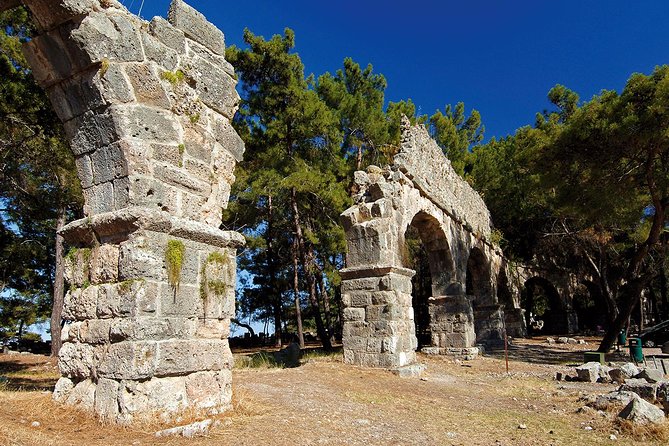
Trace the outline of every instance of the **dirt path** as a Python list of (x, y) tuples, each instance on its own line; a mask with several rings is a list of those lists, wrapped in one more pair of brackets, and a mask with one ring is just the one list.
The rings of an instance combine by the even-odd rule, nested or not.
[[(595, 445), (661, 444), (650, 440), (645, 442), (616, 430), (613, 413), (576, 412), (583, 404), (578, 401), (581, 394), (613, 390), (613, 385), (555, 382), (553, 378), (556, 372), (570, 370), (563, 364), (542, 364), (520, 360), (524, 348), (528, 359), (549, 355), (549, 347), (531, 341), (513, 351), (510, 375), (505, 374), (503, 358), (487, 357), (464, 363), (456, 362), (443, 358), (419, 356), (429, 368), (422, 379), (400, 378), (386, 371), (359, 368), (343, 364), (339, 359), (313, 359), (295, 369), (235, 369), (234, 374), (235, 411), (217, 418), (219, 422), (207, 438), (187, 440), (177, 438), (157, 439), (152, 435), (159, 426), (149, 425), (124, 428), (101, 425), (91, 417), (54, 404), (40, 386), (55, 378), (53, 367), (44, 357), (24, 357), (18, 365), (5, 355), (0, 355), (0, 375), (7, 375), (11, 381), (4, 388), (11, 388), (12, 382), (38, 382), (37, 391), (0, 391), (0, 445), (62, 445), (69, 444), (104, 445), (197, 444), (236, 445), (554, 445), (590, 444)], [(574, 346), (550, 347), (556, 356), (561, 350), (565, 360), (582, 355)], [(615, 442), (609, 438), (613, 433), (618, 438)]]

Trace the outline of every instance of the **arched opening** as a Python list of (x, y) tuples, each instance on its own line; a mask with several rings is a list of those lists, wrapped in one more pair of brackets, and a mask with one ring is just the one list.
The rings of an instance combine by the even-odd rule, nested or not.
[(572, 299), (573, 307), (577, 315), (580, 332), (600, 332), (607, 329), (608, 325), (606, 307), (606, 303), (598, 286), (590, 280), (583, 280), (580, 285), (576, 288)]
[(525, 314), (529, 335), (548, 334), (564, 334), (569, 333), (569, 324), (564, 307), (559, 294), (554, 285), (549, 281), (540, 277), (533, 277), (525, 282), (525, 286), (521, 296), (521, 305), (525, 310)]
[(471, 299), (473, 309), (476, 343), (482, 343), (488, 346), (497, 346), (503, 344), (504, 334), (504, 313), (501, 306), (496, 301), (493, 290), (490, 264), (481, 249), (475, 247), (471, 250), (467, 263), (466, 279), (465, 284), (467, 296)]
[(470, 253), (467, 264), (466, 285), (466, 294), (472, 297), (474, 307), (490, 305), (495, 304), (492, 292), (490, 266), (483, 253), (479, 248), (473, 248)]
[(404, 236), (405, 241), (402, 262), (405, 267), (412, 269), (417, 272), (412, 279), (412, 303), (414, 315), (415, 330), (419, 349), (433, 345), (430, 312), (430, 298), (446, 295), (448, 287), (452, 280), (454, 268), (449, 246), (444, 233), (436, 219), (425, 212), (418, 212), (408, 227)]
[(519, 338), (527, 336), (527, 328), (524, 315), (525, 311), (521, 308), (516, 307), (517, 303), (515, 302), (504, 264), (499, 273), (497, 279), (497, 302), (501, 305), (504, 316), (504, 322), (506, 333), (510, 336)]

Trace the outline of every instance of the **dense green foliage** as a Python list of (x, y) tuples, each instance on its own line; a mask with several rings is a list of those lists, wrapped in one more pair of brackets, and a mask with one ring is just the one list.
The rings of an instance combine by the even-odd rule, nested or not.
[(43, 91), (35, 84), (21, 51), (20, 44), (31, 36), (33, 31), (26, 9), (20, 8), (0, 14), (0, 256), (0, 329), (6, 334), (14, 334), (33, 322), (45, 319), (51, 311), (52, 287), (55, 271), (55, 226), (60, 211), (80, 210), (81, 194), (74, 166), (74, 160), (64, 138), (62, 126), (53, 112)]

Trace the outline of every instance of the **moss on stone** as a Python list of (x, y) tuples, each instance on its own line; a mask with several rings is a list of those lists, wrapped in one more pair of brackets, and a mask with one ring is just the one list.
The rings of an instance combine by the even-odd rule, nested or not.
[(178, 240), (169, 240), (166, 248), (165, 258), (167, 269), (167, 276), (168, 282), (172, 288), (177, 289), (179, 285), (185, 250), (185, 246), (184, 243)]
[(100, 63), (100, 67), (99, 72), (101, 78), (103, 78), (106, 74), (109, 69), (110, 65), (110, 63), (109, 59), (105, 58), (103, 58)]
[(206, 272), (207, 266), (211, 264), (217, 264), (220, 266), (230, 266), (231, 258), (226, 254), (222, 254), (216, 251), (209, 254), (203, 266), (202, 265), (200, 288), (200, 295), (203, 300), (207, 298), (210, 292), (218, 296), (224, 295), (231, 285), (222, 280), (208, 279)]
[(177, 85), (185, 80), (185, 73), (181, 70), (177, 70), (173, 72), (169, 71), (165, 71), (160, 74), (161, 79), (168, 81), (171, 85)]

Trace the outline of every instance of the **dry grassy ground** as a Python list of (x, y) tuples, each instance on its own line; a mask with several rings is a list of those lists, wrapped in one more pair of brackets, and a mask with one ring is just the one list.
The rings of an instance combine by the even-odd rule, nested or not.
[(365, 369), (343, 364), (338, 355), (307, 359), (302, 366), (289, 369), (267, 368), (239, 368), (234, 371), (235, 411), (216, 418), (220, 422), (205, 439), (155, 438), (153, 432), (167, 426), (153, 424), (125, 427), (103, 425), (88, 415), (53, 404), (49, 391), (57, 376), (56, 365), (46, 357), (29, 355), (0, 355), (0, 375), (10, 379), (0, 386), (0, 445), (222, 445), (571, 445), (578, 444), (599, 445), (664, 444), (669, 437), (669, 429), (633, 431), (615, 423), (614, 413), (576, 412), (584, 404), (578, 401), (583, 393), (606, 392), (616, 387), (611, 385), (557, 382), (552, 379), (557, 371), (568, 371), (570, 362), (581, 362), (581, 351), (594, 346), (548, 346), (537, 341), (524, 342), (511, 350), (510, 374), (506, 375), (501, 351), (465, 364), (443, 358), (419, 357), (429, 367), (423, 379), (399, 378), (386, 371)]

